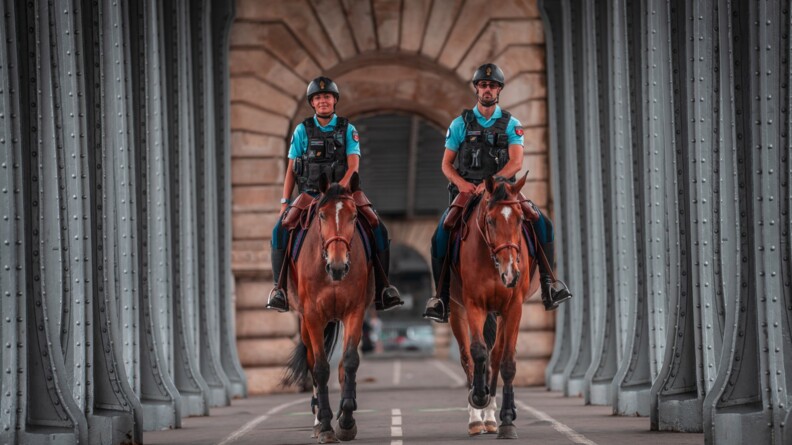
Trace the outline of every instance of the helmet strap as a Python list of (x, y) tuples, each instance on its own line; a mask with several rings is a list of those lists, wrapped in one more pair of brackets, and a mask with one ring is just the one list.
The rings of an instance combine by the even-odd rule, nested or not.
[(485, 107), (491, 107), (495, 105), (499, 102), (499, 94), (492, 100), (488, 101), (484, 101), (477, 93), (477, 98), (479, 103)]

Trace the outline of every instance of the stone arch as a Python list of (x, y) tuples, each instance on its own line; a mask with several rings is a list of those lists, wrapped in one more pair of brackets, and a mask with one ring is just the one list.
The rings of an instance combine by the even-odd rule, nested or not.
[[(279, 352), (296, 332), (296, 325), (282, 316), (263, 311), (272, 276), (269, 261), (271, 229), (277, 220), (286, 160), (287, 146), (293, 126), (312, 112), (304, 100), (307, 82), (322, 73), (338, 81), (343, 96), (337, 112), (352, 119), (387, 112), (418, 114), (443, 130), (461, 110), (474, 104), (468, 80), (477, 66), (487, 61), (495, 62), (505, 70), (508, 84), (501, 97), (501, 104), (521, 120), (526, 136), (524, 168), (532, 170), (526, 192), (540, 207), (550, 208), (548, 179), (544, 28), (535, 0), (503, 0), (495, 8), (491, 2), (460, 2), (380, 0), (369, 2), (298, 0), (286, 2), (262, 2), (258, 0), (236, 0), (236, 19), (231, 29), (229, 54), (232, 146), (232, 231), (233, 235), (232, 268), (235, 276), (237, 303), (237, 326), (241, 361), (245, 364), (251, 393), (273, 392), (280, 373)], [(429, 261), (427, 247), (437, 221), (432, 218), (388, 221), (392, 237), (415, 248)], [(553, 318), (535, 311), (532, 330), (552, 331)], [(276, 327), (277, 335), (261, 330), (264, 325)], [(541, 363), (547, 363), (543, 353), (530, 355)]]

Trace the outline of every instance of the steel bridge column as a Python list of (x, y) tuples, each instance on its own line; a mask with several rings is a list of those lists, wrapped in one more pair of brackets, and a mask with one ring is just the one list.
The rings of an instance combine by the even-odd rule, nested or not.
[(558, 252), (558, 273), (565, 277), (570, 288), (575, 291), (576, 286), (580, 289), (570, 304), (564, 304), (558, 311), (556, 322), (556, 337), (553, 354), (546, 370), (546, 384), (553, 390), (566, 392), (568, 385), (565, 369), (576, 361), (581, 335), (582, 299), (587, 298), (583, 293), (582, 266), (574, 253), (580, 246), (580, 234), (572, 228), (579, 226), (579, 216), (575, 210), (578, 204), (577, 169), (574, 149), (576, 131), (574, 111), (575, 107), (573, 85), (571, 43), (571, 22), (569, 2), (540, 1), (540, 9), (546, 32), (548, 66), (552, 66), (555, 76), (548, 76), (549, 90), (549, 117), (551, 130), (549, 134), (551, 174), (551, 187), (559, 205), (554, 215), (556, 237), (555, 246)]
[(163, 19), (162, 8), (156, 0), (133, 2), (129, 4), (131, 93), (133, 107), (135, 148), (136, 197), (138, 257), (137, 266), (139, 313), (140, 382), (139, 391), (143, 412), (144, 430), (159, 430), (165, 428), (177, 428), (181, 426), (181, 399), (173, 381), (172, 345), (171, 280), (168, 266), (171, 260), (168, 195), (168, 152), (165, 139), (163, 99), (163, 70), (162, 55), (164, 44), (162, 37)]

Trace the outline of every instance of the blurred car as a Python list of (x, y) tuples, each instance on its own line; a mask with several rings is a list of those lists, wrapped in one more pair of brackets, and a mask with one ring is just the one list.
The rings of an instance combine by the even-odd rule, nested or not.
[(383, 349), (386, 351), (404, 351), (408, 352), (432, 354), (434, 350), (434, 333), (431, 325), (425, 324), (412, 324), (410, 325), (388, 325), (384, 327), (382, 335)]

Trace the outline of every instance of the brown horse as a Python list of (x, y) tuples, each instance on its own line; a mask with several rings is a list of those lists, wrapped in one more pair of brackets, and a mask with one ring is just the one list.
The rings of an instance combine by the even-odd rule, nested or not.
[[(463, 236), (459, 251), (459, 265), (452, 270), (457, 279), (452, 281), (450, 321), (453, 333), (458, 341), (462, 366), (467, 376), (470, 389), (468, 410), (470, 414), (468, 433), (473, 435), (485, 432), (498, 434), (498, 438), (517, 438), (516, 427), (513, 422), (516, 414), (512, 382), (516, 373), (515, 351), (524, 298), (533, 294), (539, 285), (537, 264), (531, 256), (522, 231), (523, 215), (520, 204), (519, 193), (526, 180), (527, 174), (513, 185), (503, 180), (486, 179), (486, 191), (474, 209)], [(499, 429), (495, 420), (497, 382), (500, 371), (504, 386)], [(495, 316), (499, 316), (496, 332), (487, 339), (485, 332), (495, 327)], [(491, 366), (487, 370), (488, 357)], [(488, 346), (494, 344), (490, 352)]]
[[(322, 178), (320, 188), (322, 195), (316, 204), (317, 216), (307, 229), (300, 257), (291, 269), (291, 287), (297, 290), (297, 298), (290, 292), (290, 305), (299, 314), (301, 339), (291, 357), (284, 382), (288, 384), (305, 382), (309, 371), (313, 379), (314, 395), (312, 406), (317, 405), (314, 435), (320, 444), (355, 439), (357, 429), (353, 413), (356, 409), (356, 374), (359, 364), (358, 345), (361, 339), (364, 314), (374, 298), (374, 276), (359, 233), (356, 229), (357, 209), (351, 195), (354, 191), (359, 190), (359, 179), (356, 172), (352, 177), (349, 190), (337, 184), (329, 185), (327, 178)], [(329, 403), (328, 388), (330, 369), (328, 359), (335, 341), (337, 322), (344, 323), (343, 355), (338, 371), (342, 391), (337, 436), (331, 425), (333, 413)]]

